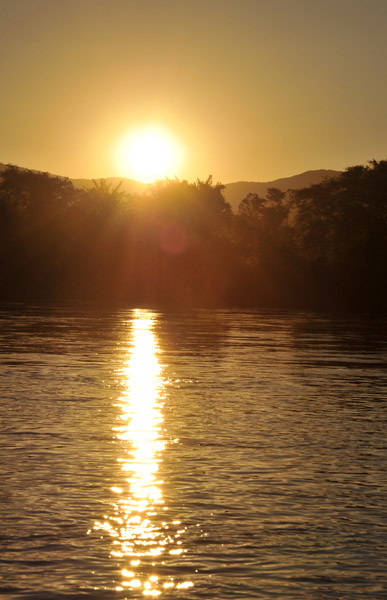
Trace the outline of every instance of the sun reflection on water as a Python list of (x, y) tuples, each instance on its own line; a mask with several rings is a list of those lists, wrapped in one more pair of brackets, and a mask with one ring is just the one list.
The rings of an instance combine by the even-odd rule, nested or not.
[(167, 573), (165, 558), (169, 555), (182, 555), (185, 551), (180, 538), (184, 532), (179, 521), (168, 522), (167, 511), (163, 497), (163, 482), (160, 478), (159, 467), (165, 447), (162, 410), (165, 398), (166, 381), (163, 377), (163, 366), (159, 359), (161, 352), (154, 329), (156, 316), (148, 310), (135, 310), (131, 324), (131, 342), (127, 360), (120, 372), (122, 386), (124, 391), (120, 401), (119, 425), (114, 428), (115, 436), (122, 444), (122, 456), (118, 459), (126, 483), (109, 488), (116, 498), (113, 503), (114, 515), (105, 515), (105, 522), (95, 522), (94, 529), (107, 533), (113, 538), (111, 556), (126, 565), (121, 570), (121, 582), (114, 588), (118, 591), (130, 589), (140, 591), (143, 595), (156, 597), (166, 591), (187, 589), (193, 585), (190, 581), (177, 582)]

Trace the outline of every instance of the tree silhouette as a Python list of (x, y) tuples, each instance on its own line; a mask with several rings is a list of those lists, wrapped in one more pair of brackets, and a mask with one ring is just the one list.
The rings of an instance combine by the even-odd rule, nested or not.
[(351, 295), (356, 294), (363, 298), (367, 295), (371, 296), (377, 293), (384, 293), (386, 270), (387, 232), (387, 161), (371, 161), (370, 165), (350, 167), (338, 177), (328, 179), (319, 184), (293, 192), (293, 216), (294, 236), (302, 258), (314, 264), (314, 269), (320, 269), (331, 276), (334, 282), (343, 293)]
[(0, 176), (0, 246), (1, 292), (3, 298), (79, 298), (89, 300), (119, 300), (138, 305), (146, 304), (175, 306), (250, 305), (281, 306), (383, 306), (387, 296), (387, 161), (371, 161), (368, 165), (350, 167), (340, 175), (304, 189), (284, 192), (274, 188), (268, 190), (265, 198), (251, 193), (241, 202), (238, 213), (234, 215), (224, 197), (222, 183), (214, 184), (211, 177), (204, 181), (163, 180), (148, 188), (145, 193), (129, 196), (118, 186), (110, 186), (103, 180), (95, 181), (93, 189), (83, 190), (75, 189), (70, 180), (9, 165)]

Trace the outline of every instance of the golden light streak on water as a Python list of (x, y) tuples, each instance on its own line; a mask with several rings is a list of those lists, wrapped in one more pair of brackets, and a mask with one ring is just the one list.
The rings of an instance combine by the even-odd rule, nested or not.
[[(193, 586), (192, 582), (174, 582), (173, 577), (160, 577), (157, 571), (157, 565), (165, 565), (163, 558), (172, 555), (182, 555), (185, 551), (179, 538), (185, 530), (174, 531), (181, 522), (175, 520), (170, 524), (164, 520), (167, 509), (163, 499), (163, 482), (160, 478), (159, 467), (165, 447), (162, 429), (166, 382), (163, 376), (163, 366), (159, 359), (161, 352), (154, 329), (156, 317), (151, 311), (135, 310), (131, 326), (131, 343), (126, 362), (120, 371), (123, 393), (120, 404), (119, 426), (114, 427), (115, 437), (122, 443), (123, 455), (118, 461), (125, 475), (126, 489), (121, 484), (109, 489), (118, 498), (113, 502), (114, 514), (105, 518), (105, 522), (95, 522), (94, 529), (104, 531), (113, 538), (112, 558), (127, 559), (127, 566), (121, 570), (122, 582), (114, 588), (118, 591), (130, 589), (140, 591), (145, 596), (157, 597), (169, 588), (184, 589)], [(149, 560), (154, 569), (149, 575)], [(148, 566), (146, 574), (142, 568), (145, 562)]]

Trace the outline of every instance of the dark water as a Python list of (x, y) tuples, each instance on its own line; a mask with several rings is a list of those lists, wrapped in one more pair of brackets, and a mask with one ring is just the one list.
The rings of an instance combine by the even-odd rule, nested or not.
[(387, 321), (362, 315), (332, 315), (297, 312), (202, 311), (174, 314), (141, 310), (82, 310), (76, 307), (14, 308), (1, 311), (1, 398), (0, 497), (1, 523), (0, 594), (7, 598), (56, 599), (190, 598), (328, 599), (387, 598)]

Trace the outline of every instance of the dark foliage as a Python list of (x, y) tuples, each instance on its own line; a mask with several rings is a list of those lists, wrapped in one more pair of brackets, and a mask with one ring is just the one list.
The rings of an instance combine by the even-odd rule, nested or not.
[(56, 298), (115, 301), (162, 306), (238, 306), (383, 307), (387, 294), (387, 161), (373, 161), (367, 166), (351, 167), (338, 176), (301, 190), (283, 192), (274, 188), (269, 189), (265, 198), (250, 193), (241, 203), (238, 214), (233, 214), (223, 195), (223, 186), (212, 182), (211, 178), (193, 183), (176, 180), (159, 181), (144, 194), (129, 196), (116, 187), (96, 182), (92, 190), (75, 189), (70, 180), (8, 166), (0, 177), (0, 255), (2, 299), (41, 299)]
[(343, 304), (378, 305), (382, 307), (386, 298), (387, 242), (387, 161), (373, 161), (367, 166), (350, 167), (338, 177), (328, 179), (322, 183), (294, 192), (292, 199), (292, 227), (294, 239), (299, 254), (318, 279), (337, 301), (341, 298)]

